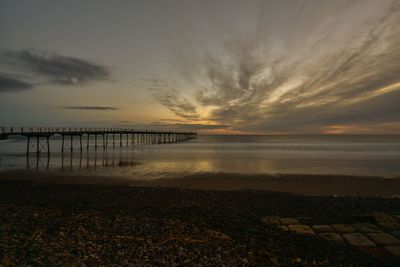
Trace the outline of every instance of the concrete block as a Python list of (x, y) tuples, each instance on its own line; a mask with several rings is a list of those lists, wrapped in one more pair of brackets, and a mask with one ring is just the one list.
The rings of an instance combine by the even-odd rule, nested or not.
[(311, 229), (312, 228), (306, 225), (302, 225), (298, 224), (296, 225), (288, 225), (288, 227), (290, 231), (302, 234), (306, 234), (313, 235), (316, 233)]
[(341, 235), (340, 235), (336, 233), (319, 233), (321, 234), (317, 234), (321, 237), (330, 241), (341, 243), (345, 242), (344, 241), (344, 240)]
[(313, 225), (312, 227), (315, 232), (318, 233), (332, 233), (334, 232), (333, 228), (329, 225)]
[(372, 241), (365, 235), (360, 233), (347, 233), (349, 234), (344, 234), (342, 235), (345, 240), (351, 245), (356, 246), (376, 246), (376, 244)]
[(382, 232), (382, 230), (377, 226), (373, 224), (369, 223), (356, 223), (358, 224), (353, 224), (352, 226), (359, 231), (366, 233), (375, 233)]
[(393, 235), (387, 233), (383, 233), (383, 232), (381, 233), (371, 233), (367, 234), (369, 238), (373, 240), (376, 243), (380, 245), (391, 246), (396, 245), (400, 245), (400, 240), (393, 236)]
[(385, 230), (390, 231), (400, 231), (400, 223), (396, 222), (392, 222), (389, 221), (385, 222), (379, 222), (377, 223), (379, 227)]
[(347, 233), (351, 233), (356, 232), (356, 230), (353, 226), (345, 224), (335, 224), (331, 225), (337, 232), (342, 234)]

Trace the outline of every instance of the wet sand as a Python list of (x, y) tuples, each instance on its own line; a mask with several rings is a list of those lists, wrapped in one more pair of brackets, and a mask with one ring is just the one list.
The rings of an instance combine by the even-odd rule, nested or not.
[(226, 191), (247, 190), (257, 190), (294, 193), (298, 194), (317, 195), (370, 196), (400, 197), (400, 178), (367, 177), (332, 175), (319, 175), (289, 174), (275, 175), (261, 174), (250, 175), (231, 173), (201, 173), (154, 179), (141, 179), (137, 177), (117, 177), (81, 174), (76, 172), (65, 172), (21, 171), (10, 171), (0, 173), (0, 179), (15, 180), (21, 180), (51, 183), (82, 184), (127, 185), (149, 187), (159, 187), (192, 189)]

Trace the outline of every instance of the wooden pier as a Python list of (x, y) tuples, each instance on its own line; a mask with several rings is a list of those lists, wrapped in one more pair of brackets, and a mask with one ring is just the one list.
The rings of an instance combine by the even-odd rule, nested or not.
[(0, 139), (7, 139), (11, 136), (22, 136), (27, 138), (27, 146), (26, 151), (27, 155), (35, 152), (38, 156), (43, 153), (50, 155), (50, 138), (53, 136), (61, 136), (61, 152), (68, 151), (78, 150), (82, 152), (85, 147), (87, 151), (91, 148), (98, 149), (98, 148), (105, 149), (109, 147), (137, 146), (141, 145), (160, 144), (174, 143), (197, 138), (197, 133), (193, 132), (156, 131), (113, 128), (88, 128), (60, 127), (0, 127)]

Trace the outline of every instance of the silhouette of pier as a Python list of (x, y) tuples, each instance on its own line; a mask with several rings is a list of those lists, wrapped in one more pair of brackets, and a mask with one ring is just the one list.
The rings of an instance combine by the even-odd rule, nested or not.
[(50, 155), (50, 138), (53, 136), (61, 136), (61, 152), (77, 150), (82, 152), (85, 147), (88, 150), (93, 147), (96, 151), (99, 148), (105, 149), (110, 146), (115, 147), (147, 145), (150, 144), (161, 144), (174, 143), (197, 138), (197, 133), (193, 132), (157, 131), (114, 128), (87, 128), (65, 127), (0, 127), (0, 139), (7, 139), (11, 136), (22, 136), (27, 138), (27, 146), (26, 151), (27, 155), (34, 153), (38, 156), (43, 153)]

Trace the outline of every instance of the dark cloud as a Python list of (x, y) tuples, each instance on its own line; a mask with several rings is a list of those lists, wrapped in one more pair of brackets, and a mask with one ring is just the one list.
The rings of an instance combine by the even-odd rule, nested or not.
[(195, 105), (193, 104), (186, 98), (181, 96), (179, 92), (173, 86), (170, 81), (166, 80), (158, 79), (151, 79), (146, 81), (146, 85), (150, 91), (154, 99), (155, 99), (170, 110), (175, 114), (180, 117), (186, 119), (195, 120), (199, 118), (199, 114), (197, 113)]
[(117, 110), (119, 109), (115, 107), (105, 106), (66, 106), (68, 107), (63, 107), (64, 109), (79, 110), (93, 110), (110, 111)]
[(109, 69), (105, 67), (85, 60), (67, 56), (60, 55), (54, 52), (47, 52), (31, 50), (22, 50), (20, 51), (6, 50), (1, 55), (2, 62), (6, 64), (45, 78), (51, 83), (65, 85), (81, 85), (91, 82), (108, 80), (112, 77)]
[(0, 73), (0, 93), (5, 92), (19, 92), (31, 89), (33, 88), (33, 85), (29, 83), (19, 79), (10, 76), (5, 74)]

